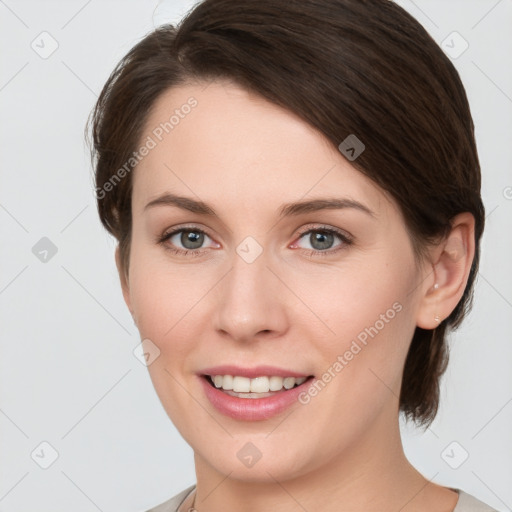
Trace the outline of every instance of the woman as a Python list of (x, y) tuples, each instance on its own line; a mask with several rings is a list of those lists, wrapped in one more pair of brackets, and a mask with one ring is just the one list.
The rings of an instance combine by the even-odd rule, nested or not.
[(419, 23), (389, 0), (309, 0), (278, 2), (267, 0), (207, 0), (197, 5), (176, 28), (164, 25), (141, 40), (118, 65), (103, 88), (92, 118), (98, 209), (103, 226), (119, 241), (115, 256), (124, 297), (139, 330), (152, 382), (165, 410), (194, 453), (197, 483), (152, 511), (342, 511), (461, 512), (493, 510), (468, 493), (429, 482), (405, 457), (399, 433), (399, 413), (425, 427), (435, 418), (439, 400), (439, 380), (447, 365), (446, 334), (461, 322), (469, 306), (479, 260), (479, 245), (484, 225), (484, 209), (480, 195), (480, 172), (472, 119), (463, 85), (453, 65)]

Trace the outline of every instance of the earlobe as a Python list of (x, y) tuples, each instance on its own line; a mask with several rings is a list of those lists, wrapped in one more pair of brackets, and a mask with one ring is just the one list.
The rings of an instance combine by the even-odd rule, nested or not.
[(122, 264), (120, 250), (118, 245), (115, 251), (115, 260), (121, 286), (124, 299), (127, 306), (135, 321), (134, 313), (131, 306), (130, 294), (129, 287), (129, 283)]
[(462, 297), (468, 280), (475, 252), (474, 229), (474, 217), (469, 213), (465, 212), (458, 215), (453, 219), (450, 232), (432, 252), (433, 256), (432, 269), (425, 279), (425, 284), (417, 318), (417, 325), (424, 329), (434, 329), (452, 313)]

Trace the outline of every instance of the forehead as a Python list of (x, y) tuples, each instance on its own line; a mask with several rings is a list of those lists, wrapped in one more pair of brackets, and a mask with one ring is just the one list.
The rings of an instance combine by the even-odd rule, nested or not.
[(148, 117), (140, 143), (152, 147), (137, 165), (134, 174), (133, 206), (139, 210), (151, 199), (165, 191), (197, 196), (204, 200), (214, 198), (235, 199), (246, 208), (257, 209), (263, 205), (297, 200), (309, 196), (340, 196), (372, 202), (374, 212), (384, 205), (393, 206), (380, 188), (352, 166), (322, 134), (292, 112), (282, 108), (228, 81), (218, 81), (205, 84), (181, 85), (168, 90), (156, 101)]

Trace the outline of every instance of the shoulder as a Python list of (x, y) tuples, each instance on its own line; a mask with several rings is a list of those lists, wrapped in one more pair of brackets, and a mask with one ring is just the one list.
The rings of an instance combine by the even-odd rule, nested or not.
[(195, 484), (187, 488), (168, 500), (152, 508), (145, 512), (176, 512), (178, 508), (181, 504), (186, 498), (195, 488)]
[(459, 498), (455, 508), (454, 508), (453, 512), (497, 512), (497, 511), (485, 503), (479, 500), (475, 497), (468, 493), (460, 489), (451, 488), (459, 494)]
[[(451, 488), (459, 494), (459, 498), (453, 512), (498, 512), (491, 507), (470, 494), (460, 489)], [(195, 488), (195, 484), (187, 488), (168, 500), (150, 509), (145, 512), (176, 512), (178, 508), (186, 498)]]

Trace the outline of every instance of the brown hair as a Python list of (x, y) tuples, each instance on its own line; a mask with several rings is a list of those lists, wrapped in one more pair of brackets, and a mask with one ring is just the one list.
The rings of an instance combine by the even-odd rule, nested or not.
[(484, 225), (484, 209), (480, 195), (480, 168), (474, 136), (474, 127), (465, 90), (456, 69), (437, 44), (411, 15), (389, 0), (206, 0), (193, 8), (177, 26), (163, 25), (146, 36), (121, 60), (108, 79), (91, 114), (93, 149), (99, 216), (106, 229), (118, 239), (124, 273), (128, 274), (131, 227), (131, 207), (132, 173), (127, 171), (115, 186), (105, 187), (116, 171), (131, 161), (130, 170), (136, 165), (130, 158), (137, 147), (150, 109), (162, 93), (175, 85), (225, 78), (295, 113), (326, 136), (337, 147), (349, 134), (355, 134), (365, 145), (365, 151), (350, 163), (393, 197), (401, 209), (417, 257), (421, 258), (427, 245), (448, 233), (454, 215), (469, 211), (475, 218), (475, 254), (464, 295), (452, 313), (434, 331), (416, 328), (405, 363), (399, 406), (406, 417), (427, 428), (437, 413), (439, 401), (439, 382), (449, 360), (445, 337), (448, 328), (457, 327), (471, 306), (473, 283), (478, 269), (480, 240)]

